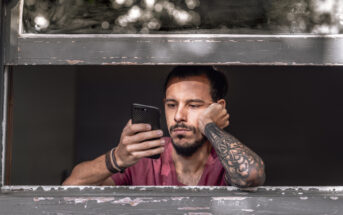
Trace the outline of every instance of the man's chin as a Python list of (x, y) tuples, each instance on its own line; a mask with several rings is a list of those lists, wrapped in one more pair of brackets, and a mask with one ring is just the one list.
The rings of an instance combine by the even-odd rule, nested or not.
[(185, 157), (189, 157), (191, 156), (205, 143), (205, 139), (202, 139), (197, 141), (193, 139), (184, 138), (176, 137), (172, 138), (172, 143), (175, 150), (177, 154), (178, 154)]
[(178, 136), (171, 137), (172, 140), (174, 144), (178, 145), (180, 147), (186, 147), (191, 145), (195, 142), (194, 138), (192, 138), (184, 136), (176, 135)]

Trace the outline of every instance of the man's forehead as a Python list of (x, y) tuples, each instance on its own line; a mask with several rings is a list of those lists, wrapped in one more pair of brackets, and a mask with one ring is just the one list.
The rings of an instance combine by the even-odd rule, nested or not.
[(204, 75), (197, 75), (199, 76), (195, 76), (179, 77), (174, 77), (169, 80), (166, 87), (166, 89), (167, 91), (169, 87), (175, 84), (185, 84), (190, 85), (198, 83), (201, 83), (209, 86), (207, 87), (210, 87), (210, 82), (208, 78)]
[(206, 99), (211, 98), (210, 91), (210, 85), (209, 81), (206, 76), (189, 76), (191, 77), (179, 78), (177, 77), (170, 80), (168, 83), (166, 90), (166, 99), (176, 99), (176, 97), (189, 100), (190, 99)]

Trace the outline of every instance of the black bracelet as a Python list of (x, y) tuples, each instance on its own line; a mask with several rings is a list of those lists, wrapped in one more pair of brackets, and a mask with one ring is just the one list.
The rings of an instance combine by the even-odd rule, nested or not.
[(123, 173), (125, 169), (126, 168), (120, 168), (116, 160), (115, 155), (115, 151), (116, 147), (112, 149), (111, 152), (112, 160), (115, 168), (119, 170), (120, 173)]
[(105, 160), (106, 166), (108, 170), (109, 171), (114, 174), (120, 171), (118, 171), (118, 170), (113, 167), (110, 154), (112, 151), (112, 150), (108, 152), (105, 154)]

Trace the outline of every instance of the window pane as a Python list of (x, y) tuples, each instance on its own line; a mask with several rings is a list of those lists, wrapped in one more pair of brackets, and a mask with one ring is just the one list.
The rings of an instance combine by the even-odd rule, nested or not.
[(23, 19), (25, 33), (48, 33), (52, 34), (71, 33), (85, 34), (104, 33), (112, 34), (125, 33), (198, 33), (231, 34), (291, 33), (338, 34), (343, 32), (343, 1), (339, 0), (291, 0), (285, 1), (277, 0), (153, 0), (25, 0)]

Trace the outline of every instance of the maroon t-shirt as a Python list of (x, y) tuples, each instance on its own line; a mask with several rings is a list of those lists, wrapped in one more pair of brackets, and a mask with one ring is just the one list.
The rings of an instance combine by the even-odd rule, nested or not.
[[(145, 158), (141, 159), (134, 165), (126, 169), (124, 173), (117, 173), (111, 176), (116, 185), (124, 185), (147, 186), (151, 186), (155, 185), (159, 186), (185, 186), (178, 181), (174, 163), (172, 159), (172, 144), (170, 138), (165, 138), (166, 141), (165, 150), (161, 155), (159, 159), (153, 159)], [(217, 155), (213, 147), (209, 156), (202, 175), (198, 183), (198, 186), (226, 186), (225, 179), (224, 180), (225, 171), (217, 156)]]

